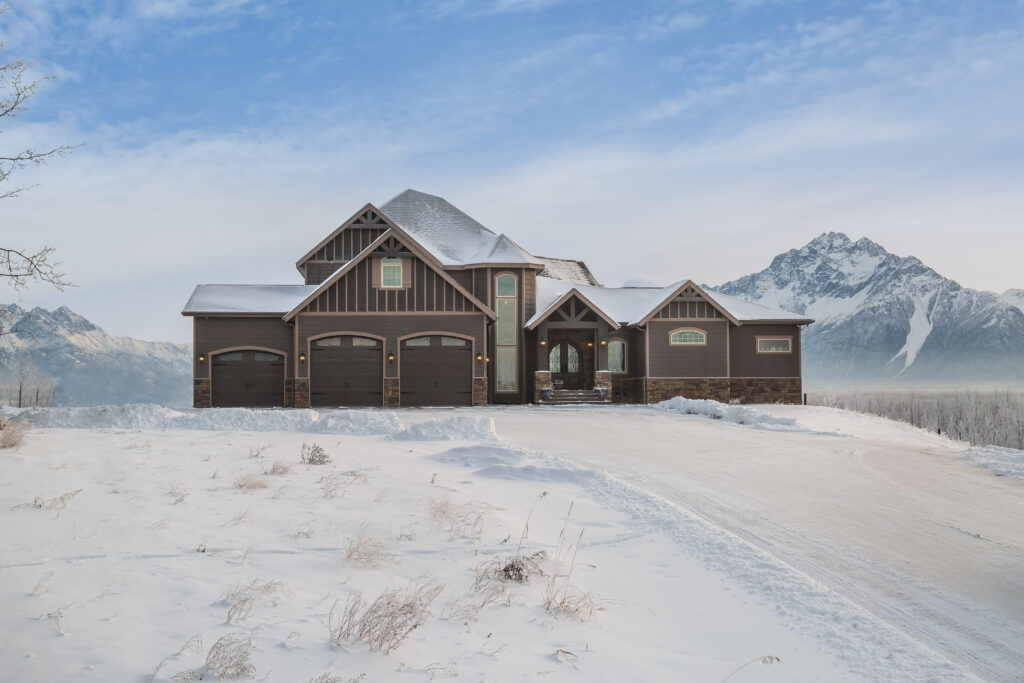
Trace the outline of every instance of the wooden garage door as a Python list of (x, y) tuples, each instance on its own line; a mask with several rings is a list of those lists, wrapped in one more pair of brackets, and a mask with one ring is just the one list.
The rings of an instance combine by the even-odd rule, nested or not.
[(217, 354), (212, 357), (212, 406), (217, 407), (279, 407), (284, 405), (284, 381), (285, 375), (284, 356), (269, 352), (250, 350), (243, 350)]
[(472, 405), (472, 346), (468, 340), (445, 336), (424, 336), (403, 340), (401, 348), (400, 385), (402, 406), (433, 406)]
[(382, 362), (383, 346), (381, 340), (355, 336), (339, 336), (315, 340), (311, 345), (310, 372), (310, 406), (381, 406), (383, 402), (383, 369)]

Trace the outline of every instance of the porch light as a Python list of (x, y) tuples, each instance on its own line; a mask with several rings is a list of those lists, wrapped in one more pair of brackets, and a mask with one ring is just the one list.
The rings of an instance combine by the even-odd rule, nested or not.
[(205, 354), (200, 353), (198, 357), (198, 362), (201, 363), (205, 362)]
[(606, 346), (607, 345), (607, 341), (606, 339), (602, 339), (600, 342), (600, 343), (602, 346)]
[(393, 353), (389, 353), (387, 358), (388, 360), (388, 362), (393, 362), (395, 357)]
[(589, 348), (594, 346), (593, 342), (587, 342), (588, 349)]
[(491, 360), (488, 356), (486, 359), (485, 357), (485, 362), (489, 363)]
[(305, 353), (300, 353), (298, 358), (300, 362), (304, 362), (306, 361), (306, 357)]
[(543, 339), (541, 339), (539, 343), (542, 346), (546, 346), (547, 344), (547, 340)]
[(483, 360), (483, 358), (484, 358), (482, 354), (478, 353), (476, 356), (476, 359), (478, 362)]

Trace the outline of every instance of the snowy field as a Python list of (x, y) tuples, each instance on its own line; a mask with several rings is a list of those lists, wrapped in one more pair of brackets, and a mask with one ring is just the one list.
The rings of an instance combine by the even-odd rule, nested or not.
[[(969, 447), (893, 421), (826, 408), (793, 406), (742, 407), (675, 399), (657, 408), (616, 407), (329, 411), (176, 410), (143, 406), (2, 412), (35, 423), (21, 445), (0, 453), (0, 678), (14, 681), (130, 681), (215, 680), (235, 673), (265, 681), (441, 680), (704, 681), (1020, 681), (1024, 673), (1024, 451)], [(319, 445), (332, 462), (318, 465), (299, 462), (304, 446)]]

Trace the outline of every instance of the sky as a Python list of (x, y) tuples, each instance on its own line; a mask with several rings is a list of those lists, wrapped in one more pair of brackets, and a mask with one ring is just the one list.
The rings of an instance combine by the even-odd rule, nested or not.
[(533, 254), (583, 259), (604, 284), (664, 284), (686, 278), (713, 286), (765, 268), (775, 256), (830, 230), (872, 239), (898, 255), (911, 255), (965, 286), (999, 292), (1024, 285), (1024, 1), (952, 0), (855, 2), (760, 0), (598, 2), (583, 0), (437, 0), (421, 2), (289, 2), (285, 0), (13, 0), (0, 21), (3, 58), (32, 60), (33, 74), (53, 74), (20, 118), (0, 122), (0, 153), (75, 144), (74, 153), (20, 173), (12, 182), (33, 187), (16, 198), (0, 200), (0, 245), (29, 249), (53, 246), (73, 287), (60, 294), (42, 284), (0, 296), (25, 308), (68, 306), (114, 334), (153, 340), (191, 342), (191, 322), (179, 314), (196, 283), (302, 283), (294, 261), (367, 202), (380, 203), (408, 187), (442, 196), (496, 232), (505, 232)]

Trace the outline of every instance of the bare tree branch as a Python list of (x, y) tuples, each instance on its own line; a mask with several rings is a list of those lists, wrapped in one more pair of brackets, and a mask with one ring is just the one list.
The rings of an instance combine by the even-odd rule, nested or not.
[(64, 279), (65, 275), (57, 270), (61, 263), (50, 260), (54, 250), (50, 247), (45, 247), (34, 253), (19, 250), (0, 247), (0, 276), (8, 278), (8, 283), (16, 290), (22, 290), (32, 281), (44, 282), (50, 284), (60, 291), (72, 284)]

